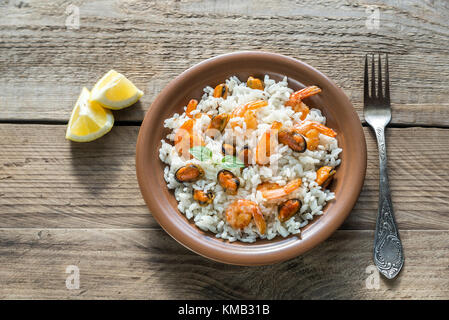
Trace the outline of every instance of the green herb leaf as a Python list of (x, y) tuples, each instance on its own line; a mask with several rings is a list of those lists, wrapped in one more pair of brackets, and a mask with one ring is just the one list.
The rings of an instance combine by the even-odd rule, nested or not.
[(245, 167), (245, 165), (241, 160), (234, 156), (228, 155), (226, 155), (222, 160), (222, 165), (225, 167), (230, 168), (234, 168)]
[(203, 161), (210, 160), (212, 157), (212, 152), (209, 148), (202, 146), (196, 146), (191, 148), (190, 147), (189, 151), (195, 158), (201, 161)]

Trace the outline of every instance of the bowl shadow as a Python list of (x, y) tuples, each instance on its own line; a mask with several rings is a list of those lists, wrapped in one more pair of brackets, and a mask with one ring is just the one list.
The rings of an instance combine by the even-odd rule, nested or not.
[[(182, 247), (161, 230), (164, 246), (158, 250), (157, 260), (153, 257), (149, 263), (155, 264), (157, 281), (166, 289), (167, 299), (287, 299), (330, 299), (347, 298), (362, 287), (364, 274), (363, 260), (354, 268), (344, 268), (353, 264), (350, 253), (344, 255), (342, 263), (337, 266), (335, 264), (336, 259), (341, 259), (341, 252), (332, 240), (323, 242), (314, 250), (287, 261), (263, 266), (239, 266), (219, 263), (193, 253)], [(360, 274), (353, 274), (354, 270), (360, 270)], [(350, 238), (345, 245), (352, 243)], [(349, 273), (347, 269), (353, 269)], [(152, 243), (152, 248), (156, 245)]]

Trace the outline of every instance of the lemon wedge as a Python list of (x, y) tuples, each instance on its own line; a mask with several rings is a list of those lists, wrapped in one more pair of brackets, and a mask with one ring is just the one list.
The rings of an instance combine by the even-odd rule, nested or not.
[(66, 133), (66, 139), (78, 142), (88, 142), (97, 139), (110, 131), (114, 123), (114, 118), (111, 111), (103, 108), (100, 104), (89, 100), (91, 95), (91, 94), (87, 88), (83, 88), (81, 93), (73, 109), (68, 125)]
[(142, 96), (143, 92), (137, 88), (134, 84), (123, 75), (113, 70), (111, 70), (103, 76), (95, 85), (92, 90), (91, 100), (100, 103), (103, 107), (115, 110), (123, 109), (137, 102)]

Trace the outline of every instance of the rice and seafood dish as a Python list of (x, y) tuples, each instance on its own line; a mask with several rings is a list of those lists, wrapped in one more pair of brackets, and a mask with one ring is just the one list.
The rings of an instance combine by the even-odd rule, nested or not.
[(251, 76), (244, 83), (234, 76), (214, 88), (206, 87), (201, 101), (191, 99), (181, 114), (175, 114), (164, 122), (164, 127), (170, 130), (159, 151), (160, 159), (167, 165), (164, 170), (164, 177), (169, 189), (173, 189), (179, 210), (202, 230), (214, 232), (216, 237), (233, 241), (253, 242), (259, 239), (272, 239), (278, 235), (285, 237), (291, 234), (299, 234), (304, 226), (317, 215), (323, 214), (323, 207), (336, 196), (328, 188), (340, 162), (339, 155), (342, 150), (338, 145), (335, 131), (325, 125), (327, 120), (318, 109), (308, 107), (303, 100), (313, 95), (320, 94), (321, 90), (318, 86), (310, 86), (295, 92), (288, 85), (287, 78), (277, 82), (266, 75), (263, 80)]

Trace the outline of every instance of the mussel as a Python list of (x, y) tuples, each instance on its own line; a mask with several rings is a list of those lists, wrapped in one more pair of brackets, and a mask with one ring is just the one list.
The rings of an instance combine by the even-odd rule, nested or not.
[(263, 80), (258, 79), (251, 76), (249, 76), (247, 80), (247, 85), (248, 87), (253, 89), (264, 90), (264, 85), (262, 81)]
[(288, 220), (292, 217), (300, 210), (301, 206), (302, 205), (300, 200), (298, 199), (291, 199), (284, 202), (279, 206), (278, 217), (281, 222), (284, 222)]
[(212, 118), (208, 128), (211, 129), (215, 129), (221, 132), (224, 130), (230, 118), (230, 115), (226, 113), (222, 113), (222, 114), (217, 115)]
[(222, 83), (222, 84), (217, 85), (214, 89), (213, 93), (213, 97), (219, 98), (220, 97), (221, 97), (226, 100), (228, 92), (228, 87), (227, 85)]
[(331, 182), (336, 171), (333, 167), (329, 166), (324, 166), (320, 168), (319, 168), (316, 173), (316, 182), (324, 189), (328, 187)]
[(222, 153), (225, 155), (230, 155), (235, 156), (236, 152), (236, 150), (235, 146), (231, 144), (223, 143), (222, 146)]
[(218, 172), (217, 177), (218, 182), (220, 186), (224, 189), (227, 194), (233, 195), (237, 194), (237, 191), (240, 185), (240, 181), (239, 178), (234, 175), (231, 171), (223, 169)]
[(215, 195), (212, 191), (206, 192), (205, 192), (201, 190), (194, 190), (193, 193), (193, 199), (198, 202), (201, 206), (205, 206), (213, 202)]
[(305, 137), (301, 134), (292, 129), (280, 129), (278, 133), (278, 142), (286, 145), (290, 147), (293, 151), (301, 153), (305, 151), (307, 147), (307, 143)]
[(219, 135), (225, 128), (230, 118), (230, 115), (226, 113), (222, 113), (222, 114), (217, 115), (212, 118), (205, 134), (212, 138), (219, 136)]
[(238, 158), (246, 165), (244, 166), (248, 166), (251, 164), (252, 158), (252, 152), (247, 145), (240, 150), (238, 154)]
[(199, 165), (193, 164), (189, 164), (179, 168), (175, 173), (175, 177), (176, 181), (181, 182), (194, 182), (198, 180), (204, 176), (204, 171)]

